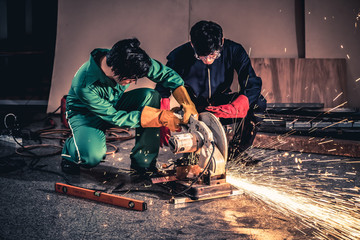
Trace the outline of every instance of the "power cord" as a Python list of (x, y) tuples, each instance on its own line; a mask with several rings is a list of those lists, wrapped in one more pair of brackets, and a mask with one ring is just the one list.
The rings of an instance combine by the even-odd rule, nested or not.
[(207, 164), (203, 170), (191, 183), (186, 189), (178, 193), (173, 194), (173, 196), (177, 196), (185, 194), (192, 196), (192, 199), (196, 199), (197, 198), (191, 195), (186, 193), (192, 188), (192, 187), (204, 174), (208, 169), (211, 163), (211, 159), (213, 158), (213, 155), (215, 151), (215, 142), (213, 141), (211, 142), (212, 146), (212, 152), (210, 156), (209, 160)]
[[(15, 150), (15, 153), (6, 156), (0, 157), (0, 166), (2, 166), (2, 170), (7, 169), (11, 171), (27, 166), (24, 161), (23, 164), (17, 164), (17, 166), (8, 166), (12, 161), (7, 161), (12, 157), (16, 155), (32, 158), (31, 162), (28, 164), (29, 169), (53, 174), (57, 175), (62, 177), (67, 184), (75, 186), (69, 180), (64, 174), (54, 171), (43, 169), (46, 165), (39, 165), (41, 158), (46, 157), (57, 155), (61, 153), (62, 146), (51, 144), (41, 144), (27, 145), (25, 146), (17, 140), (14, 134), (14, 130), (20, 131), (19, 125), (17, 121), (17, 116), (12, 113), (8, 113), (4, 118), (4, 125), (13, 139), (14, 139), (15, 143), (21, 147)], [(106, 153), (107, 155), (112, 154), (118, 151), (118, 147), (113, 144), (109, 143), (109, 142), (121, 140), (122, 141), (134, 138), (135, 136), (131, 134), (129, 130), (120, 128), (111, 128), (107, 130), (108, 137), (107, 138), (107, 144), (114, 149)], [(64, 141), (69, 137), (71, 133), (70, 129), (53, 129), (45, 128), (47, 129), (40, 130), (35, 133), (41, 138), (56, 139), (61, 139), (59, 140)], [(48, 148), (50, 147), (57, 148), (55, 152), (39, 155), (30, 150), (43, 147)], [(14, 119), (10, 124), (9, 117), (13, 117)], [(53, 136), (53, 134), (61, 134), (64, 136)], [(52, 123), (50, 128), (54, 128), (56, 126)], [(120, 136), (123, 132), (127, 136)], [(6, 173), (4, 171), (0, 171), (2, 173)], [(48, 119), (44, 118), (43, 120)], [(57, 110), (53, 111), (56, 112)]]
[[(8, 161), (10, 157), (14, 157), (16, 155), (32, 159), (28, 165), (29, 169), (33, 171), (38, 171), (53, 174), (61, 177), (66, 184), (79, 187), (71, 182), (66, 175), (59, 172), (46, 169), (43, 168), (47, 166), (46, 164), (40, 164), (41, 158), (48, 157), (60, 154), (62, 147), (54, 144), (42, 144), (24, 145), (18, 141), (14, 135), (14, 130), (19, 131), (21, 130), (17, 121), (17, 115), (10, 113), (4, 117), (4, 125), (17, 145), (21, 147), (16, 149), (15, 152), (10, 155), (0, 158), (0, 165), (2, 170), (12, 171), (26, 166), (25, 160), (19, 164), (15, 165), (14, 166), (14, 161)], [(61, 141), (65, 141), (71, 134), (70, 129), (53, 129), (57, 126), (54, 121), (49, 121), (51, 126), (45, 129), (39, 130), (34, 133), (29, 134), (29, 136), (35, 135), (39, 139), (58, 139)], [(106, 153), (107, 155), (116, 153), (119, 148), (109, 142), (116, 141), (125, 141), (134, 138), (134, 136), (129, 130), (121, 128), (111, 128), (106, 131), (107, 136), (106, 140), (108, 145), (114, 149)], [(125, 184), (121, 184), (113, 190), (109, 189), (90, 189), (92, 190), (111, 193), (126, 194), (132, 192), (154, 193), (169, 194), (165, 192), (158, 190), (138, 188), (122, 189), (120, 188)], [(51, 153), (43, 154), (39, 155), (30, 150), (44, 147), (45, 148), (53, 147), (58, 149)], [(11, 125), (9, 121), (9, 117), (13, 117), (14, 119)], [(47, 116), (41, 120), (48, 120), (50, 116)], [(60, 107), (53, 112), (55, 113), (60, 108)], [(8, 166), (11, 162), (13, 166)], [(125, 136), (121, 136), (121, 134), (126, 134)]]

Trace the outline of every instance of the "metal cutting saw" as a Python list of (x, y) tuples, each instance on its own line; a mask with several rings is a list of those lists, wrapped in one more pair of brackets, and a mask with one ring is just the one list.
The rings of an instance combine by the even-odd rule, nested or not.
[(182, 127), (182, 132), (172, 134), (169, 140), (169, 145), (170, 149), (176, 156), (181, 155), (181, 157), (172, 162), (169, 167), (165, 166), (162, 177), (152, 178), (153, 184), (162, 184), (171, 190), (175, 200), (177, 196), (185, 196), (190, 200), (199, 200), (217, 198), (231, 195), (234, 189), (232, 185), (226, 182), (226, 166), (228, 151), (228, 146), (226, 134), (224, 129), (218, 118), (211, 113), (207, 112), (199, 113), (199, 120), (191, 116), (187, 125)]

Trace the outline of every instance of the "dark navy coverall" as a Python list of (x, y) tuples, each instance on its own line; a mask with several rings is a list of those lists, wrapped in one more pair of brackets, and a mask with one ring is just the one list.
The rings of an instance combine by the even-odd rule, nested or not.
[[(256, 75), (251, 65), (250, 59), (243, 47), (239, 44), (225, 38), (221, 56), (210, 65), (205, 65), (202, 61), (195, 58), (193, 48), (189, 42), (178, 47), (171, 52), (167, 58), (167, 66), (175, 70), (183, 79), (188, 92), (196, 106), (199, 113), (203, 111), (207, 106), (211, 105), (216, 106), (230, 103), (238, 96), (242, 94), (248, 97), (250, 108), (244, 122), (244, 127), (235, 132), (234, 141), (238, 141), (236, 144), (240, 151), (243, 151), (252, 145), (256, 132), (256, 124), (262, 120), (254, 116), (254, 113), (263, 113), (266, 108), (266, 99), (261, 95), (262, 79)], [(170, 97), (170, 90), (157, 83), (156, 89), (160, 94), (162, 98)], [(238, 76), (239, 89), (234, 92), (230, 89), (234, 79), (234, 70)], [(233, 123), (243, 119), (220, 119), (224, 125)]]

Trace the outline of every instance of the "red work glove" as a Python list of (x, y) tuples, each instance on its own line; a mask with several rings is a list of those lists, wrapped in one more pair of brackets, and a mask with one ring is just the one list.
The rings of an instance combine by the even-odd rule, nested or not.
[[(170, 131), (168, 127), (166, 127), (162, 126), (161, 128), (160, 126), (160, 147), (167, 146), (169, 146)], [(165, 110), (170, 110), (170, 99), (168, 98), (162, 98), (160, 104), (160, 109)]]
[(238, 97), (232, 102), (228, 104), (217, 106), (209, 106), (205, 109), (213, 113), (216, 117), (223, 118), (243, 118), (246, 116), (249, 109), (249, 103), (248, 99), (245, 95), (241, 95)]

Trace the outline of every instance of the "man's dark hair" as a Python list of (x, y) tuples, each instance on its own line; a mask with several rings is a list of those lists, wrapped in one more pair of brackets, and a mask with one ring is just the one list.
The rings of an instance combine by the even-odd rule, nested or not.
[(222, 42), (223, 34), (221, 26), (211, 21), (200, 21), (195, 24), (191, 29), (190, 33), (191, 41), (198, 56), (206, 56), (214, 52), (214, 51), (221, 50), (222, 46)]
[(107, 59), (106, 62), (108, 66), (112, 69), (116, 76), (118, 76), (121, 78), (127, 78), (132, 79), (137, 78), (141, 78), (147, 75), (151, 66), (151, 62), (150, 58), (144, 50), (139, 47), (140, 43), (138, 39), (134, 38), (132, 39), (127, 39), (121, 40), (114, 44), (110, 51), (106, 55)]

